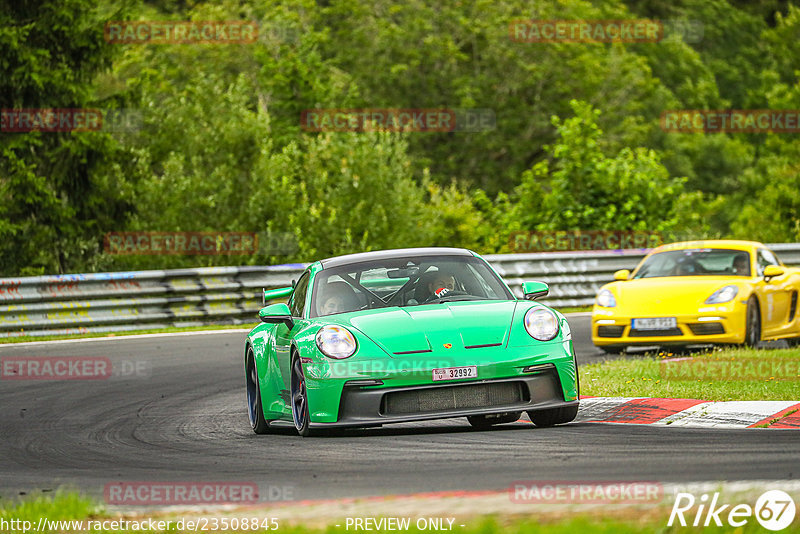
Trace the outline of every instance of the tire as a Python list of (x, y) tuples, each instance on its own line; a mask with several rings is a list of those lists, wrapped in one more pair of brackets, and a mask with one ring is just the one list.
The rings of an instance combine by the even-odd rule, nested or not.
[(245, 366), (245, 375), (247, 398), (248, 414), (251, 427), (256, 434), (265, 434), (269, 432), (269, 422), (265, 420), (263, 411), (260, 388), (254, 355), (252, 347), (248, 347), (246, 355)]
[(790, 348), (800, 346), (800, 337), (796, 338), (789, 338), (785, 340)]
[(291, 374), (290, 395), (293, 421), (298, 434), (303, 437), (308, 437), (312, 435), (307, 398), (307, 391), (301, 361), (296, 354), (292, 361)]
[(471, 426), (477, 429), (486, 429), (492, 426), (502, 424), (516, 422), (521, 416), (523, 412), (504, 412), (506, 413), (468, 416), (467, 419)]
[(569, 406), (545, 410), (529, 411), (527, 413), (531, 421), (538, 427), (550, 427), (559, 424), (569, 423), (574, 420), (578, 412), (578, 405), (574, 406)]
[(758, 302), (755, 297), (750, 297), (747, 303), (746, 314), (745, 318), (746, 322), (746, 328), (744, 345), (753, 348), (757, 348), (758, 344), (761, 340), (761, 331), (760, 312)]

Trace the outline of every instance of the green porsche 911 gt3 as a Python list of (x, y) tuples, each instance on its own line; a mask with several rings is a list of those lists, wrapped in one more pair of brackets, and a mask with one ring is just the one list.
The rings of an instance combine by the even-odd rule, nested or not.
[(486, 261), (470, 250), (447, 248), (420, 248), (361, 253), (322, 260), (308, 266), (293, 287), (264, 291), (265, 301), (288, 297), (288, 303), (272, 304), (260, 309), (261, 324), (248, 333), (245, 348), (245, 370), (250, 424), (257, 434), (267, 433), (273, 427), (293, 424), (302, 437), (330, 427), (359, 427), (442, 418), (466, 417), (473, 426), (481, 428), (518, 420), (524, 410), (536, 426), (549, 426), (574, 420), (579, 402), (577, 367), (569, 326), (562, 314), (532, 300), (548, 293), (547, 284), (529, 281), (522, 285), (526, 300), (519, 300)]

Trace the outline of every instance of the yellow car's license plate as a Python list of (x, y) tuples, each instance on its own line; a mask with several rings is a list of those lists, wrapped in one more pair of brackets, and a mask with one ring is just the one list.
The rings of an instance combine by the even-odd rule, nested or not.
[(648, 318), (632, 319), (632, 329), (637, 330), (663, 330), (677, 328), (677, 320), (673, 317), (665, 317), (663, 318)]

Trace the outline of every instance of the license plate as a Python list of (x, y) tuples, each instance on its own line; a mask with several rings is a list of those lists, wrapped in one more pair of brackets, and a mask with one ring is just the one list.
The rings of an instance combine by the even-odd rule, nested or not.
[(677, 328), (677, 320), (673, 317), (665, 317), (663, 318), (649, 318), (633, 319), (632, 324), (632, 329), (639, 330), (663, 330)]
[(471, 378), (477, 377), (477, 366), (465, 366), (463, 367), (441, 368), (433, 369), (432, 376), (433, 381), (455, 380)]

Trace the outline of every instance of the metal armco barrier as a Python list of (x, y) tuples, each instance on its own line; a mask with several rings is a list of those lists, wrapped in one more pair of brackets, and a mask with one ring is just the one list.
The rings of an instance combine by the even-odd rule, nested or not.
[[(158, 329), (173, 326), (194, 326), (210, 324), (257, 324), (256, 314), (261, 305), (261, 288), (285, 287), (298, 278), (305, 263), (260, 267), (225, 267), (47, 276), (0, 279), (0, 337), (34, 336)], [(634, 268), (646, 252), (642, 250), (622, 251), (539, 253), (484, 256), (520, 297), (521, 285), (524, 280), (540, 280), (550, 284), (550, 294), (544, 301), (555, 308), (591, 305), (598, 288), (612, 280), (615, 270)], [(768, 246), (788, 265), (800, 265), (800, 244), (776, 244)]]

